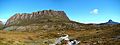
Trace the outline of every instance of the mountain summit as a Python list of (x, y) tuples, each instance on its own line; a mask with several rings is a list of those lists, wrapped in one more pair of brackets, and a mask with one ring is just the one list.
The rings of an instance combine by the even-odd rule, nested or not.
[(111, 19), (107, 22), (113, 22)]
[(116, 22), (114, 22), (114, 21), (110, 19), (107, 23), (106, 21), (106, 24), (120, 24), (120, 23)]

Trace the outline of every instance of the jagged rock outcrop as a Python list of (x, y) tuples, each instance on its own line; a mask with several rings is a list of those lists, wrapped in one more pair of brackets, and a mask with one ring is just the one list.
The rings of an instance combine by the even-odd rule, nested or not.
[(3, 30), (11, 30), (24, 31), (28, 31), (43, 30), (62, 30), (75, 29), (75, 30), (80, 28), (79, 24), (75, 22), (71, 21), (70, 20), (67, 16), (64, 11), (60, 11), (48, 10), (44, 10), (42, 11), (34, 12), (30, 14), (26, 13), (21, 13), (23, 14), (18, 13), (14, 15), (8, 20), (7, 21), (5, 25), (7, 27)]
[[(25, 13), (21, 13), (23, 14), (18, 13), (14, 15), (6, 22), (6, 26), (17, 25), (22, 25), (23, 22), (25, 23), (28, 22), (30, 23), (24, 24), (23, 25), (27, 25), (32, 23), (35, 22), (33, 23), (38, 23), (50, 21), (54, 22), (59, 21), (70, 21), (68, 17), (66, 15), (64, 11), (58, 11), (48, 10), (44, 10), (42, 11), (34, 12), (31, 14)], [(20, 21), (19, 22), (19, 20), (20, 20)]]

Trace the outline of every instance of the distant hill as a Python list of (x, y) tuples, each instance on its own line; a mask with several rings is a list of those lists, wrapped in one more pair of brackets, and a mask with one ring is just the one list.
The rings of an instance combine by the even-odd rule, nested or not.
[(105, 23), (109, 24), (120, 24), (119, 22), (115, 22), (110, 19), (108, 22)]
[(101, 23), (101, 25), (113, 25), (120, 24), (119, 22), (114, 22), (114, 21), (110, 19), (109, 21), (105, 23)]

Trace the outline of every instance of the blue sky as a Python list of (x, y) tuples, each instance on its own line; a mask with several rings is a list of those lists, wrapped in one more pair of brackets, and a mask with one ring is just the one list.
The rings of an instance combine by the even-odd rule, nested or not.
[(51, 9), (56, 10), (61, 10), (65, 11), (68, 17), (72, 20), (83, 23), (100, 23), (108, 21), (110, 19), (114, 20), (112, 21), (120, 22), (120, 0), (0, 0), (0, 20), (2, 20), (4, 22), (16, 13), (29, 13), (38, 11), (43, 10), (47, 10)]

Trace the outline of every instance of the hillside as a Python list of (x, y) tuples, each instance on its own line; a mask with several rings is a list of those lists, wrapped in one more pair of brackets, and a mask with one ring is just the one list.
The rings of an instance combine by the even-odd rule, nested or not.
[[(3, 45), (34, 45), (32, 44), (37, 45), (46, 45), (54, 43), (55, 39), (59, 37), (61, 37), (59, 36), (63, 34), (67, 34), (69, 35), (71, 39), (77, 39), (81, 41), (79, 45), (119, 45), (120, 43), (120, 36), (119, 38), (120, 34), (119, 31), (120, 33), (120, 27), (119, 29), (120, 25), (113, 25), (111, 26), (103, 26), (98, 28), (100, 28), (99, 30), (91, 29), (78, 31), (76, 30), (64, 30), (60, 31), (56, 30), (52, 31), (48, 31), (44, 32), (44, 31), (33, 33), (35, 32), (25, 32), (11, 31), (0, 31), (0, 36), (1, 34), (0, 39), (0, 44)], [(61, 45), (65, 45), (63, 44), (65, 43), (61, 44)]]

